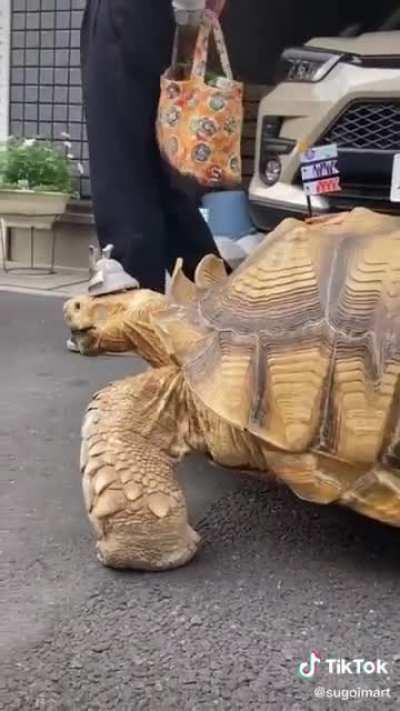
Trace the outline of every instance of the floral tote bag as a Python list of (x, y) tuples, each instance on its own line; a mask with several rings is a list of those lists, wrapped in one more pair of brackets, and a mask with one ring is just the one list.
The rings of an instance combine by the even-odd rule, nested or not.
[[(161, 94), (157, 122), (157, 136), (161, 153), (171, 167), (183, 175), (193, 177), (200, 185), (211, 188), (224, 188), (235, 187), (241, 183), (241, 138), (243, 119), (243, 84), (234, 81), (222, 30), (217, 17), (213, 13), (206, 11), (200, 26), (190, 78), (176, 81), (171, 75), (173, 70), (168, 69), (161, 78)], [(216, 77), (208, 84), (206, 80), (210, 36), (212, 32), (225, 76)]]

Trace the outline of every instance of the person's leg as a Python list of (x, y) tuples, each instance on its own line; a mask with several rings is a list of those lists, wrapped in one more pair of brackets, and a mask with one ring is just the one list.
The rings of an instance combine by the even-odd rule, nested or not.
[(165, 251), (166, 231), (163, 207), (161, 199), (161, 170), (159, 156), (155, 141), (155, 122), (159, 91), (159, 77), (170, 56), (173, 33), (173, 22), (169, 0), (89, 0), (82, 31), (82, 73), (88, 133), (93, 203), (99, 241), (102, 246), (111, 243), (115, 246), (113, 255), (131, 275), (137, 278), (142, 287), (163, 291), (164, 286), (166, 259)]
[(214, 254), (220, 257), (219, 251), (209, 228), (199, 209), (199, 203), (194, 194), (187, 193), (178, 187), (173, 187), (167, 183), (163, 191), (167, 233), (166, 253), (168, 272), (172, 271), (178, 258), (183, 258), (184, 273), (193, 281), (196, 268), (201, 260), (208, 254)]

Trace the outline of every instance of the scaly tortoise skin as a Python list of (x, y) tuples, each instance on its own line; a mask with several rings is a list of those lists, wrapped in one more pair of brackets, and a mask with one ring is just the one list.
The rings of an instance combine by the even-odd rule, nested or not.
[(303, 499), (322, 504), (339, 503), (390, 525), (400, 526), (399, 428), (400, 318), (400, 219), (358, 209), (309, 224), (292, 219), (285, 220), (229, 278), (216, 258), (207, 257), (199, 267), (194, 285), (186, 279), (178, 263), (168, 298), (143, 291), (94, 299), (87, 297), (72, 300), (65, 306), (66, 320), (79, 339), (82, 353), (92, 354), (108, 350), (133, 350), (145, 356), (155, 369), (106, 388), (91, 403), (83, 429), (82, 464), (86, 507), (98, 537), (99, 558), (108, 566), (159, 569), (185, 564), (194, 555), (200, 539), (188, 525), (185, 500), (173, 473), (177, 460), (191, 450), (206, 452), (217, 462), (228, 467), (256, 470), (266, 477), (270, 471)]

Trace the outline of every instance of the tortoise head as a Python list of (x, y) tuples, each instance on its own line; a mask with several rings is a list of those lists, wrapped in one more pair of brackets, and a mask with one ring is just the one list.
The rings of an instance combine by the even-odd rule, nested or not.
[(146, 359), (151, 365), (158, 366), (166, 365), (179, 360), (177, 352), (181, 350), (182, 344), (197, 337), (197, 330), (185, 316), (185, 307), (189, 307), (201, 293), (227, 278), (221, 261), (212, 256), (205, 258), (199, 266), (196, 273), (196, 284), (192, 283), (183, 273), (182, 260), (178, 260), (171, 282), (168, 297), (153, 291), (127, 285), (128, 290), (123, 289), (108, 294), (105, 290), (124, 284), (127, 275), (121, 273), (121, 268), (103, 249), (103, 259), (93, 263), (94, 275), (89, 285), (89, 293), (71, 299), (64, 304), (64, 317), (78, 350), (84, 355), (95, 355), (106, 352), (119, 352), (134, 351)]
[[(105, 351), (114, 352), (137, 351), (146, 358), (150, 358), (150, 347), (141, 352), (141, 340), (138, 335), (144, 329), (150, 330), (151, 313), (163, 307), (166, 298), (159, 294), (146, 290), (140, 289), (138, 282), (126, 272), (118, 261), (110, 257), (114, 246), (109, 245), (102, 250), (101, 256), (95, 247), (90, 248), (89, 262), (91, 271), (91, 277), (88, 287), (88, 293), (69, 300), (64, 304), (64, 315), (65, 321), (72, 334), (72, 347), (84, 355), (95, 355)], [(151, 345), (155, 337), (150, 333), (145, 333)]]
[(164, 364), (166, 360), (159, 351), (161, 347), (157, 334), (151, 324), (151, 315), (165, 307), (165, 296), (148, 290), (139, 289), (130, 291), (95, 297), (86, 294), (72, 298), (64, 304), (64, 317), (66, 325), (70, 329), (73, 340), (77, 348), (82, 355), (96, 355), (106, 352), (136, 352), (154, 365)]
[[(124, 320), (136, 296), (136, 292), (121, 292), (121, 293), (99, 296), (92, 296), (85, 294), (72, 298), (64, 304), (64, 316), (65, 322), (71, 333), (73, 341), (82, 355), (95, 355), (107, 350), (120, 352), (129, 349), (126, 339), (117, 336), (118, 331), (122, 329)], [(116, 335), (113, 343), (111, 337), (112, 333)]]

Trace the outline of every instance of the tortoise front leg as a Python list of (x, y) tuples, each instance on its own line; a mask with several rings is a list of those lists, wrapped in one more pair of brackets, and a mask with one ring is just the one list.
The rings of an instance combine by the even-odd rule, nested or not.
[(122, 381), (105, 389), (96, 396), (90, 405), (83, 425), (81, 465), (83, 476), (83, 487), (86, 509), (97, 536), (98, 557), (103, 564), (115, 568), (158, 570), (179, 567), (190, 561), (196, 552), (200, 539), (189, 525), (186, 504), (183, 493), (175, 477), (176, 458), (186, 451), (176, 432), (176, 415), (174, 399), (177, 377), (175, 369), (166, 368)]

